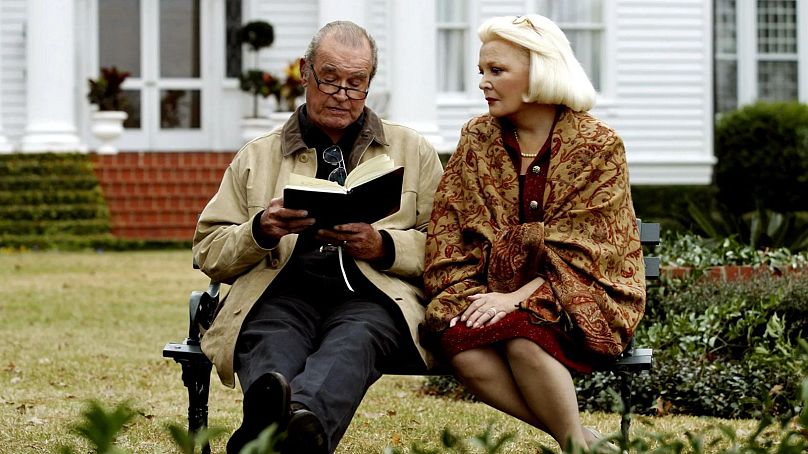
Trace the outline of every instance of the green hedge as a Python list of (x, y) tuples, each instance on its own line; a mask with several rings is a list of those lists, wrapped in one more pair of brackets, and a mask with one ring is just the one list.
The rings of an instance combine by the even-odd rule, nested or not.
[(660, 223), (662, 231), (688, 232), (693, 228), (693, 224), (688, 213), (688, 200), (698, 201), (713, 200), (717, 197), (717, 188), (709, 185), (685, 185), (681, 186), (673, 185), (664, 186), (646, 185), (636, 185), (631, 187), (632, 198), (635, 212), (638, 217), (647, 221)]
[(795, 102), (768, 103), (760, 102), (726, 114), (715, 125), (717, 163), (714, 170), (714, 181), (719, 190), (718, 198), (732, 213), (739, 214), (752, 211), (759, 206), (778, 212), (808, 211), (808, 156), (808, 105)]
[(13, 248), (76, 248), (91, 247), (116, 241), (110, 234), (109, 212), (99, 184), (95, 176), (89, 155), (76, 153), (45, 153), (41, 154), (18, 154), (0, 155), (0, 174), (4, 175), (0, 180), (0, 247)]

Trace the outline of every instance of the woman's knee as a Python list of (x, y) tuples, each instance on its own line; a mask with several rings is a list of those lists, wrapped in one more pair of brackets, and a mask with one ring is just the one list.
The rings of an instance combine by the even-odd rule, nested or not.
[(491, 352), (486, 349), (472, 349), (463, 351), (455, 355), (451, 359), (451, 364), (457, 375), (464, 380), (476, 380), (484, 378), (488, 375), (487, 372), (491, 368), (487, 366), (490, 359)]
[(505, 351), (509, 361), (530, 362), (540, 361), (547, 354), (541, 347), (531, 340), (524, 338), (515, 338), (506, 342), (505, 347)]

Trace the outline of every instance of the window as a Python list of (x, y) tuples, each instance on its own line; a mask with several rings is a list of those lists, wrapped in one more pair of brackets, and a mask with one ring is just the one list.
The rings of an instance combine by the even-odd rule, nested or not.
[(238, 40), (238, 33), (242, 20), (242, 0), (227, 0), (225, 6), (225, 22), (226, 44), (226, 77), (231, 78), (237, 78), (241, 75), (242, 67), (242, 47)]
[(603, 80), (604, 23), (604, 6), (602, 0), (538, 0), (537, 5), (537, 12), (553, 20), (564, 32), (571, 44), (573, 51), (590, 79), (596, 90), (601, 91)]
[(796, 0), (757, 0), (757, 47), (758, 99), (766, 101), (780, 101), (797, 99), (797, 29)]
[(437, 0), (436, 4), (437, 8), (436, 20), (437, 28), (437, 75), (438, 79), (437, 86), (438, 92), (464, 92), (466, 88), (466, 77), (476, 64), (467, 61), (468, 19), (468, 2), (464, 0)]
[(722, 112), (735, 109), (738, 105), (737, 48), (737, 23), (736, 0), (719, 0), (715, 6), (715, 43), (716, 59), (715, 68), (716, 112)]
[[(798, 16), (796, 0), (763, 0), (739, 2), (735, 0), (717, 0), (715, 8), (715, 66), (716, 112), (726, 112), (757, 100), (772, 101), (797, 100), (799, 95), (798, 62)], [(750, 30), (740, 35), (738, 30)]]

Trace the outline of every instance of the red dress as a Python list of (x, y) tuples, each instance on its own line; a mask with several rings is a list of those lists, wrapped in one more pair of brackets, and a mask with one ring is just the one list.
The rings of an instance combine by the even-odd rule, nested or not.
[[(600, 358), (585, 351), (572, 339), (555, 324), (535, 324), (529, 312), (522, 309), (517, 309), (495, 324), (476, 328), (469, 328), (463, 323), (459, 322), (453, 327), (446, 329), (441, 336), (442, 349), (449, 358), (463, 351), (490, 345), (506, 340), (517, 338), (526, 338), (534, 342), (569, 369), (581, 373), (590, 373)], [(522, 222), (530, 222), (541, 221), (543, 217), (542, 203), (550, 155), (550, 142), (551, 134), (529, 167), (526, 175), (520, 177), (521, 198), (522, 202), (520, 213)], [(520, 149), (512, 129), (503, 128), (503, 142), (517, 169), (521, 166), (519, 157)]]

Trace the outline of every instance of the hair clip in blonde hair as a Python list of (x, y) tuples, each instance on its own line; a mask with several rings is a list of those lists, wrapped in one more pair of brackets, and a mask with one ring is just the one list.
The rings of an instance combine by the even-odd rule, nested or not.
[(540, 36), (542, 36), (542, 34), (538, 29), (533, 23), (528, 16), (518, 16), (511, 22), (515, 25), (519, 25), (525, 23), (527, 23), (533, 30), (535, 32)]

